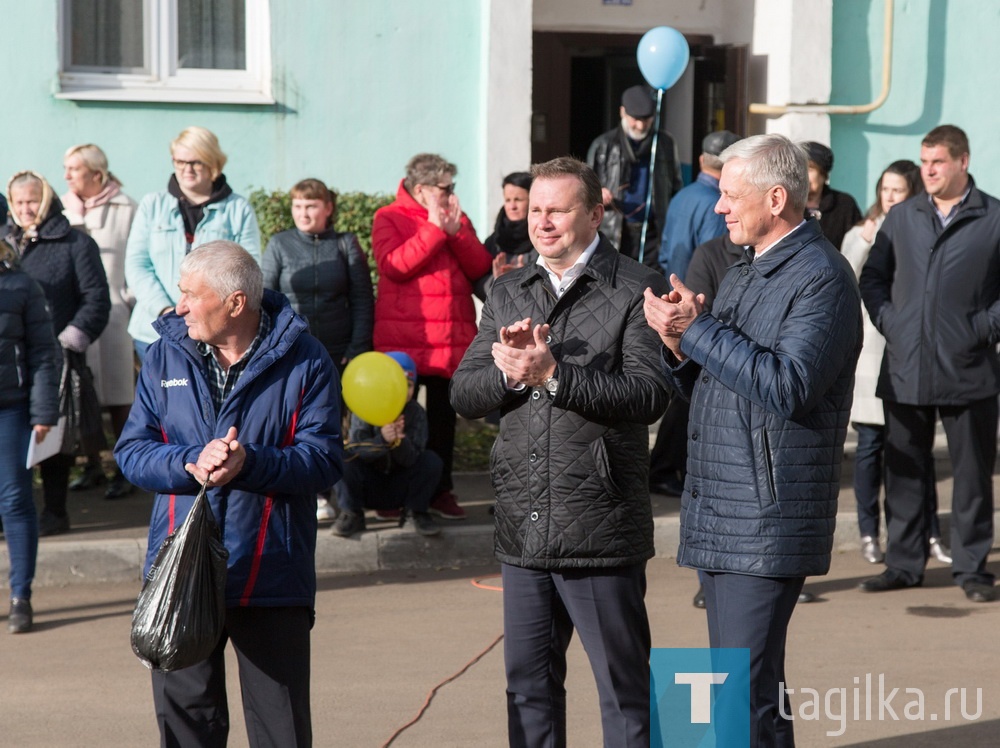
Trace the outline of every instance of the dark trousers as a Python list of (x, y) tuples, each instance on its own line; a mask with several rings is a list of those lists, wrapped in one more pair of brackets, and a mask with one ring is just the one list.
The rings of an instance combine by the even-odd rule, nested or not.
[(441, 469), (441, 459), (430, 450), (425, 450), (414, 465), (385, 473), (358, 459), (344, 463), (343, 490), (338, 491), (338, 503), (341, 509), (360, 514), (367, 508), (376, 509), (397, 509), (402, 507), (414, 512), (426, 512), (436, 492)]
[(650, 485), (662, 483), (669, 477), (679, 477), (682, 481), (686, 471), (687, 449), (687, 432), (690, 404), (676, 393), (671, 398), (659, 425), (655, 442), (650, 455), (650, 470), (649, 481)]
[[(651, 215), (648, 225), (644, 245), (642, 245), (642, 230), (643, 224), (641, 220), (634, 222), (624, 221), (622, 228), (622, 240), (619, 248), (620, 253), (638, 261), (663, 275), (663, 270), (659, 262), (659, 251), (661, 230), (657, 228), (655, 221)], [(642, 251), (642, 258), (640, 261), (640, 247)]]
[(71, 468), (75, 462), (75, 457), (72, 455), (56, 454), (38, 464), (43, 486), (43, 511), (58, 517), (65, 517), (67, 513), (67, 501), (69, 477)]
[(649, 685), (650, 632), (644, 598), (646, 587), (645, 562), (636, 565), (605, 569), (534, 570), (502, 564), (509, 746), (557, 748), (566, 745), (566, 654), (575, 626), (589, 659), (597, 683), (602, 719), (604, 745), (608, 748), (648, 747), (650, 738)]
[[(853, 422), (852, 426), (858, 434), (854, 472), (854, 486), (859, 523), (860, 536), (878, 537), (880, 523), (879, 496), (884, 480), (883, 462), (885, 442), (885, 429), (882, 425)], [(929, 467), (931, 474), (926, 487), (927, 493), (924, 508), (927, 514), (930, 537), (943, 538), (938, 515), (938, 499), (936, 489), (936, 477), (932, 458)]]
[(229, 724), (224, 652), (227, 641), (231, 641), (237, 656), (245, 720), (250, 745), (254, 748), (303, 748), (312, 745), (310, 701), (310, 630), (314, 614), (306, 607), (241, 607), (227, 609), (225, 631), (217, 647), (208, 659), (194, 666), (167, 673), (153, 671), (152, 678), (154, 704), (163, 748), (223, 748), (227, 743)]
[(420, 375), (418, 382), (426, 388), (426, 409), (428, 421), (428, 438), (426, 448), (441, 457), (442, 469), (436, 492), (451, 491), (453, 487), (452, 471), (456, 423), (457, 417), (449, 399), (450, 378), (445, 377)]
[[(784, 714), (792, 714), (786, 693), (781, 692), (781, 683), (787, 683), (784, 669), (787, 628), (799, 594), (804, 584), (804, 577), (784, 578), (757, 577), (732, 573), (700, 572), (705, 594), (710, 646), (714, 648), (746, 648), (750, 650), (750, 746), (764, 748), (790, 748), (794, 745), (793, 722), (782, 717), (779, 706), (783, 703)], [(727, 725), (721, 723), (717, 728), (717, 745), (731, 745), (725, 738)]]
[(923, 505), (928, 482), (933, 481), (932, 453), (936, 416), (940, 418), (946, 434), (953, 471), (951, 534), (952, 573), (957, 584), (974, 581), (992, 585), (994, 576), (986, 570), (986, 562), (993, 540), (993, 498), (992, 473), (997, 451), (998, 402), (995, 396), (963, 406), (914, 406), (884, 401), (886, 428), (886, 513), (888, 533), (886, 565), (912, 584), (922, 579), (928, 556), (929, 527)]

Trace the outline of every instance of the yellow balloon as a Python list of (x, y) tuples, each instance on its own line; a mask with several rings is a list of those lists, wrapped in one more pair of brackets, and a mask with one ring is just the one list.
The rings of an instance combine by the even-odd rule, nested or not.
[(408, 389), (407, 377), (402, 367), (388, 355), (378, 352), (366, 352), (352, 359), (345, 369), (342, 379), (342, 388), (344, 400), (353, 413), (369, 424), (380, 427), (395, 421), (402, 411), (407, 401)]

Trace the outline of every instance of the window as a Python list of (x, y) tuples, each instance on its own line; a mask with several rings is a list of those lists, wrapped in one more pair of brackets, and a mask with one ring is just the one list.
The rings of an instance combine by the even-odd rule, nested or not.
[(95, 100), (270, 104), (270, 42), (268, 0), (60, 0), (61, 65), (59, 98)]

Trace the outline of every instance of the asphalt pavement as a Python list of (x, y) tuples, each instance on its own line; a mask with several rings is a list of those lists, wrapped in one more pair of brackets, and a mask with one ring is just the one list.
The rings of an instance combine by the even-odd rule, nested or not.
[[(316, 746), (383, 746), (405, 725), (392, 746), (504, 746), (505, 707), (498, 570), (492, 560), (491, 497), (488, 475), (457, 474), (456, 491), (470, 515), (466, 521), (444, 523), (442, 536), (424, 539), (409, 529), (372, 521), (363, 536), (343, 540), (321, 525), (317, 556), (320, 579), (313, 643), (313, 717)], [(787, 661), (798, 745), (915, 748), (940, 745), (989, 746), (1000, 744), (1000, 672), (997, 667), (1000, 604), (970, 604), (951, 582), (949, 568), (931, 560), (923, 588), (873, 595), (856, 591), (859, 581), (882, 570), (860, 558), (847, 459), (831, 574), (806, 583), (819, 600), (797, 608), (790, 630)], [(102, 488), (70, 495), (71, 533), (41, 540), (35, 596), (36, 628), (30, 634), (14, 636), (0, 628), (0, 746), (143, 746), (158, 744), (148, 674), (128, 648), (130, 618), (139, 582), (151, 496), (140, 492), (116, 501), (104, 501)], [(690, 605), (696, 584), (693, 572), (675, 566), (678, 498), (653, 496), (658, 557), (650, 562), (648, 604), (655, 647), (706, 647), (705, 614)], [(573, 641), (568, 682), (570, 746), (601, 745), (596, 694), (584, 651)], [(235, 661), (230, 659), (231, 746), (246, 745)], [(946, 526), (951, 483), (947, 459), (938, 451), (939, 494)], [(421, 717), (416, 717), (434, 687), (442, 683)], [(6, 553), (1, 553), (0, 578), (6, 579)], [(1000, 573), (1000, 557), (994, 554), (990, 569)]]

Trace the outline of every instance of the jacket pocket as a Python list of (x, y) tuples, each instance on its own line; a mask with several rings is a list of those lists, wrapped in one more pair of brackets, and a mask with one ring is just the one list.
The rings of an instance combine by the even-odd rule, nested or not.
[(600, 437), (590, 443), (590, 450), (594, 463), (596, 472), (605, 490), (613, 497), (619, 497), (623, 494), (614, 479), (610, 462), (607, 446), (603, 437)]
[(760, 509), (765, 510), (776, 503), (776, 491), (772, 453), (769, 435), (765, 426), (761, 428), (761, 440), (762, 460), (761, 465), (764, 475), (758, 477), (758, 497)]

